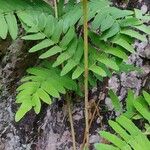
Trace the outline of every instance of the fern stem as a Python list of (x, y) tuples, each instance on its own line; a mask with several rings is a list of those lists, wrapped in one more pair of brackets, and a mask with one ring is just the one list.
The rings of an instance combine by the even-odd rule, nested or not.
[(89, 145), (89, 109), (88, 94), (88, 8), (87, 4), (88, 6), (87, 2), (88, 4), (87, 0), (83, 0), (83, 12), (84, 28), (84, 86), (85, 102), (85, 120), (86, 128), (85, 126), (86, 136), (86, 147), (90, 146)]
[[(73, 124), (73, 120), (71, 108), (70, 99), (70, 97), (67, 92), (66, 97), (67, 105), (69, 117), (70, 127), (71, 125), (71, 130), (73, 145), (73, 150), (76, 150), (76, 144), (75, 137), (75, 133)], [(57, 0), (54, 0), (54, 4), (55, 14), (55, 18), (58, 18), (58, 13)], [(64, 67), (63, 63), (62, 65), (62, 69)]]
[(67, 102), (68, 113), (69, 115), (69, 120), (71, 128), (72, 139), (73, 143), (73, 150), (76, 150), (76, 144), (75, 137), (75, 133), (73, 124), (73, 120), (71, 108), (70, 99), (70, 97), (67, 92), (66, 96)]
[(54, 0), (54, 7), (55, 13), (55, 17), (58, 18), (58, 11), (57, 4), (57, 0)]

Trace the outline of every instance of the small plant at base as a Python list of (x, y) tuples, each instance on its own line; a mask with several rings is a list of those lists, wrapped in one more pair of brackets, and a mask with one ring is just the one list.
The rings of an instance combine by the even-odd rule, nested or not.
[(101, 131), (100, 134), (101, 136), (111, 142), (113, 145), (106, 144), (100, 143), (102, 144), (95, 144), (95, 146), (96, 150), (121, 150), (125, 149), (130, 150), (132, 149), (137, 150), (149, 150), (150, 142), (149, 138), (147, 136), (147, 130), (145, 131), (140, 130), (132, 121), (134, 118), (135, 120), (135, 115), (138, 116), (136, 115), (141, 116), (137, 118), (140, 119), (145, 119), (145, 122), (149, 122), (146, 125), (148, 130), (150, 121), (150, 110), (148, 109), (150, 104), (150, 94), (144, 91), (143, 94), (143, 96), (134, 97), (134, 95), (132, 91), (131, 90), (128, 92), (127, 103), (127, 111), (123, 114), (116, 118), (116, 121), (109, 121), (109, 124), (118, 135), (110, 133), (105, 131)]

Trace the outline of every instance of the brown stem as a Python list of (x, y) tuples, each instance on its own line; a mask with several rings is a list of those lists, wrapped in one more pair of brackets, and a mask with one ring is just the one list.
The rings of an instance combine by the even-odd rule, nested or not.
[(85, 126), (86, 130), (85, 128), (86, 132), (86, 146), (88, 149), (89, 145), (89, 109), (88, 94), (88, 7), (87, 3), (88, 4), (87, 0), (83, 0), (83, 12), (84, 28), (84, 84), (85, 100), (85, 120), (86, 128)]
[(66, 95), (67, 105), (69, 117), (70, 127), (71, 125), (71, 130), (73, 145), (73, 150), (76, 150), (76, 144), (75, 137), (75, 133), (73, 124), (73, 120), (71, 108), (70, 99), (70, 97), (67, 93)]
[[(107, 96), (106, 92), (107, 94), (107, 89), (108, 79), (106, 79), (104, 88), (103, 89), (101, 93), (100, 92), (99, 100), (96, 105), (96, 107), (92, 115), (91, 119), (89, 123), (89, 128), (90, 130), (91, 126), (96, 114), (97, 113), (95, 112), (100, 113), (96, 111), (98, 111), (98, 107), (102, 98), (104, 92)], [(82, 145), (81, 150), (84, 148), (84, 145), (86, 141), (86, 132), (84, 132), (84, 137)], [(102, 122), (101, 125), (102, 127)]]

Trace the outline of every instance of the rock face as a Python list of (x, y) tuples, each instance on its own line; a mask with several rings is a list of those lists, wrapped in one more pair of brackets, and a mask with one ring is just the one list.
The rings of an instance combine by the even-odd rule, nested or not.
[[(26, 68), (33, 64), (31, 57), (33, 57), (28, 55), (26, 49), (29, 45), (28, 43), (24, 44), (24, 42), (20, 39), (14, 40), (12, 44), (10, 40), (7, 40), (3, 42), (1, 42), (1, 48), (3, 48), (3, 55), (1, 60), (0, 69), (0, 78), (1, 76), (0, 83), (1, 87), (0, 102), (0, 150), (6, 149), (7, 150), (11, 150), (15, 149), (19, 150), (24, 149), (28, 149), (28, 144), (24, 147), (23, 142), (29, 137), (23, 137), (26, 135), (21, 135), (23, 130), (25, 131), (26, 129), (21, 130), (21, 125), (23, 129), (24, 128), (28, 126), (29, 126), (26, 121), (24, 125), (22, 125), (22, 123), (19, 125), (14, 123), (14, 113), (16, 110), (16, 105), (14, 104), (17, 84), (18, 81), (22, 76), (25, 72)], [(30, 126), (30, 127), (32, 131), (32, 127)]]
[[(26, 68), (30, 66), (35, 65), (37, 62), (36, 56), (34, 56), (35, 60), (30, 59), (34, 57), (26, 52), (33, 43), (26, 43), (20, 39), (18, 39), (12, 42), (10, 39), (4, 40), (6, 41), (1, 41), (0, 50), (0, 117), (0, 150), (67, 150), (72, 150), (72, 140), (70, 130), (70, 126), (68, 117), (68, 113), (66, 105), (63, 100), (56, 102), (51, 106), (43, 106), (42, 112), (37, 116), (31, 111), (20, 123), (15, 123), (14, 118), (14, 114), (17, 108), (15, 103), (16, 88), (21, 78), (25, 73)], [(111, 78), (108, 83), (110, 88), (112, 88), (117, 92), (120, 97), (120, 100), (122, 100), (126, 97), (127, 87), (135, 90), (138, 95), (143, 88), (150, 90), (150, 47), (149, 43), (139, 43), (138, 40), (135, 44), (136, 52), (129, 57), (128, 64), (134, 64), (139, 67), (143, 68), (144, 72), (140, 74), (134, 71), (126, 74), (122, 73), (120, 76), (116, 75)], [(101, 111), (101, 115), (97, 114), (91, 128), (90, 134), (90, 141), (91, 145), (97, 142), (103, 140), (98, 136), (97, 131), (108, 128), (107, 124), (107, 120), (115, 115), (112, 111), (112, 106), (110, 101), (107, 97), (105, 100), (105, 93), (107, 93), (107, 89), (103, 89), (105, 86), (99, 86), (92, 90), (91, 95), (91, 102), (101, 100), (99, 109), (101, 110), (105, 109), (104, 104), (108, 105), (109, 110), (108, 113)], [(83, 139), (84, 127), (84, 110), (82, 109), (84, 104), (81, 102), (75, 102), (72, 107), (74, 123), (76, 134), (76, 140), (78, 148), (80, 150)], [(114, 5), (131, 8), (136, 7), (141, 8), (145, 12), (149, 11), (150, 5), (150, 0), (130, 1), (126, 4), (122, 3), (117, 4), (117, 0), (115, 0)], [(93, 149), (91, 146), (91, 150)]]

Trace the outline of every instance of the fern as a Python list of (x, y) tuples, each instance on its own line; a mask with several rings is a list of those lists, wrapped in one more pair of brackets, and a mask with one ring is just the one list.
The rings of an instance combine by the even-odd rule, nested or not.
[(42, 12), (50, 14), (52, 14), (52, 8), (45, 3), (39, 0), (34, 1), (35, 3), (32, 2), (27, 0), (22, 1), (18, 0), (12, 0), (14, 1), (8, 0), (0, 0), (0, 38), (4, 39), (6, 38), (8, 33), (9, 33), (13, 40), (17, 38), (18, 36), (18, 28), (16, 14), (20, 11), (33, 12), (34, 14), (38, 14)]
[[(57, 76), (61, 78), (72, 75), (71, 76), (70, 80), (80, 81), (81, 86), (83, 86), (84, 69), (83, 54), (83, 37), (82, 28), (83, 24), (82, 7), (81, 2), (77, 3), (71, 0), (67, 3), (63, 0), (58, 2), (58, 19), (54, 17), (54, 12), (53, 8), (40, 0), (31, 2), (27, 0), (23, 1), (15, 0), (16, 1), (6, 0), (0, 0), (0, 38), (5, 39), (8, 33), (11, 35), (12, 39), (16, 39), (18, 35), (18, 28), (17, 23), (21, 23), (21, 25), (27, 34), (21, 38), (27, 40), (33, 40), (38, 42), (28, 51), (31, 53), (38, 53), (42, 62), (45, 59), (54, 61), (51, 68), (58, 70), (62, 65), (62, 69), (57, 72)], [(130, 54), (134, 52), (133, 43), (136, 38), (142, 41), (147, 41), (145, 33), (150, 35), (150, 28), (143, 24), (144, 20), (149, 20), (149, 15), (142, 14), (140, 10), (135, 9), (134, 11), (127, 10), (123, 10), (110, 6), (110, 2), (107, 0), (90, 0), (88, 4), (89, 6), (89, 19), (88, 17), (89, 25), (89, 70), (89, 83), (93, 87), (97, 80), (102, 81), (104, 77), (110, 77), (115, 72), (117, 73), (126, 69), (124, 64)], [(22, 116), (35, 105), (33, 103), (32, 107), (27, 108), (21, 116)], [(32, 87), (38, 87), (39, 84), (31, 83)], [(41, 107), (35, 108), (38, 113)], [(58, 94), (50, 96), (58, 97)], [(130, 70), (128, 66), (126, 67)], [(24, 91), (27, 87), (26, 85)]]
[(134, 125), (134, 123), (130, 120), (135, 118), (133, 116), (133, 115), (138, 114), (142, 116), (141, 118), (145, 118), (149, 123), (150, 121), (150, 115), (149, 106), (150, 94), (144, 91), (143, 94), (143, 96), (135, 97), (134, 96), (133, 92), (130, 90), (129, 89), (127, 100), (127, 109), (126, 113), (122, 114), (121, 116), (117, 117), (116, 121), (109, 121), (109, 124), (119, 136), (110, 133), (105, 131), (100, 132), (101, 136), (103, 137), (112, 143), (114, 145), (100, 144), (95, 144), (95, 146), (96, 150), (100, 150), (112, 149), (121, 150), (125, 149), (129, 150), (131, 149), (138, 150), (142, 149), (144, 150), (148, 150), (150, 145), (150, 142), (146, 135)]
[(150, 145), (150, 141), (148, 140), (147, 136), (142, 133), (142, 131), (141, 131), (137, 128), (133, 122), (124, 116), (122, 115), (116, 119), (116, 122), (112, 121), (109, 121), (109, 125), (114, 129), (117, 134), (119, 134), (119, 138), (118, 136), (105, 131), (100, 132), (101, 136), (105, 138), (113, 144), (115, 146), (109, 146), (106, 144), (95, 144), (95, 146), (96, 150), (105, 150), (109, 149), (124, 150), (124, 149), (129, 150), (133, 149), (135, 150), (139, 150), (143, 149), (144, 150), (148, 150)]
[[(37, 17), (33, 17), (31, 14), (24, 11), (18, 12), (17, 14), (22, 23), (22, 24), (26, 25), (28, 35), (22, 38), (28, 40), (43, 40), (28, 51), (33, 52), (42, 51), (42, 54), (38, 57), (41, 59), (45, 59), (54, 55), (57, 55), (57, 58), (53, 65), (55, 68), (63, 63), (64, 67), (62, 70), (61, 75), (64, 75), (72, 71), (72, 78), (75, 79), (82, 75), (83, 75), (83, 52), (82, 48), (83, 46), (82, 37), (78, 37), (75, 32), (76, 24), (82, 25), (80, 20), (82, 20), (82, 11), (80, 3), (76, 4), (71, 2), (66, 5), (71, 5), (72, 9), (68, 10), (68, 6), (64, 7), (59, 20), (55, 19), (52, 15), (42, 14)], [(133, 39), (129, 36), (136, 38), (140, 38), (142, 40), (146, 40), (145, 36), (140, 34), (132, 29), (128, 30), (129, 26), (138, 26), (143, 23), (135, 17), (133, 11), (121, 10), (114, 7), (110, 7), (108, 2), (97, 1), (92, 1), (88, 3), (90, 8), (89, 13), (90, 19), (94, 18), (94, 21), (92, 23), (92, 28), (98, 20), (100, 20), (98, 16), (102, 17), (103, 21), (102, 25), (100, 21), (98, 24), (98, 29), (101, 25), (101, 35), (95, 34), (92, 30), (89, 36), (91, 40), (89, 56), (90, 61), (89, 69), (98, 80), (97, 75), (103, 77), (111, 75), (106, 70), (110, 68), (116, 71), (119, 71), (119, 64), (116, 63), (116, 59), (120, 58), (124, 61), (128, 60), (127, 59), (127, 55), (134, 52), (133, 46), (131, 46), (132, 40), (128, 41), (128, 39)], [(112, 34), (109, 30), (111, 26), (105, 26), (111, 23), (105, 21), (110, 21), (115, 24), (112, 26), (113, 31), (117, 26), (119, 29), (116, 33), (111, 36), (105, 39), (103, 35), (104, 35), (108, 32)], [(113, 46), (107, 42), (108, 38), (113, 37), (109, 40), (115, 45)], [(103, 51), (99, 52), (92, 46), (96, 44), (96, 48)], [(95, 6), (101, 3), (103, 4), (99, 9)], [(103, 18), (103, 12), (107, 17)], [(108, 12), (105, 14), (106, 7)], [(45, 52), (42, 50), (44, 49), (48, 50)], [(146, 31), (150, 28), (146, 27)], [(69, 17), (73, 15), (73, 18)], [(124, 18), (128, 16), (130, 18)], [(48, 28), (51, 27), (51, 30)], [(110, 16), (112, 19), (111, 21)], [(119, 16), (116, 15), (119, 14)], [(97, 30), (97, 28), (94, 29)]]
[(147, 120), (149, 123), (150, 121), (150, 117), (149, 112), (150, 114), (149, 106), (150, 106), (149, 102), (150, 98), (150, 94), (148, 94), (148, 93), (144, 91), (143, 93), (143, 97), (141, 96), (136, 99), (133, 103), (133, 104), (135, 108), (141, 116)]
[(47, 63), (43, 63), (45, 64), (40, 67), (37, 67), (31, 68), (27, 70), (28, 74), (28, 76), (24, 77), (22, 80), (23, 83), (17, 88), (17, 90), (19, 93), (16, 98), (16, 103), (21, 103), (21, 105), (19, 109), (16, 114), (15, 119), (17, 121), (19, 121), (27, 112), (33, 108), (34, 108), (34, 110), (37, 114), (40, 112), (41, 108), (41, 100), (46, 103), (49, 104), (53, 103), (52, 102), (52, 98), (50, 97), (59, 98), (60, 98), (60, 94), (65, 94), (67, 89), (68, 90), (77, 91), (77, 86), (75, 82), (71, 80), (68, 76), (62, 76), (64, 77), (59, 76), (60, 70), (55, 68), (52, 68), (51, 64)]
[[(143, 91), (143, 95), (141, 96), (135, 96), (132, 90), (128, 90), (128, 94), (126, 100), (125, 99), (126, 103), (126, 113), (125, 111), (124, 115), (129, 118), (133, 118), (133, 119), (137, 117), (137, 116), (141, 118), (142, 118), (142, 116), (149, 121), (150, 121), (149, 112), (150, 114), (149, 108), (148, 110), (150, 103), (150, 94), (149, 94), (145, 91)], [(109, 92), (110, 97), (112, 101), (113, 106), (114, 106), (115, 111), (117, 111), (121, 113), (123, 113), (122, 110), (123, 109), (121, 105), (120, 106), (120, 101), (115, 93), (111, 90)]]

